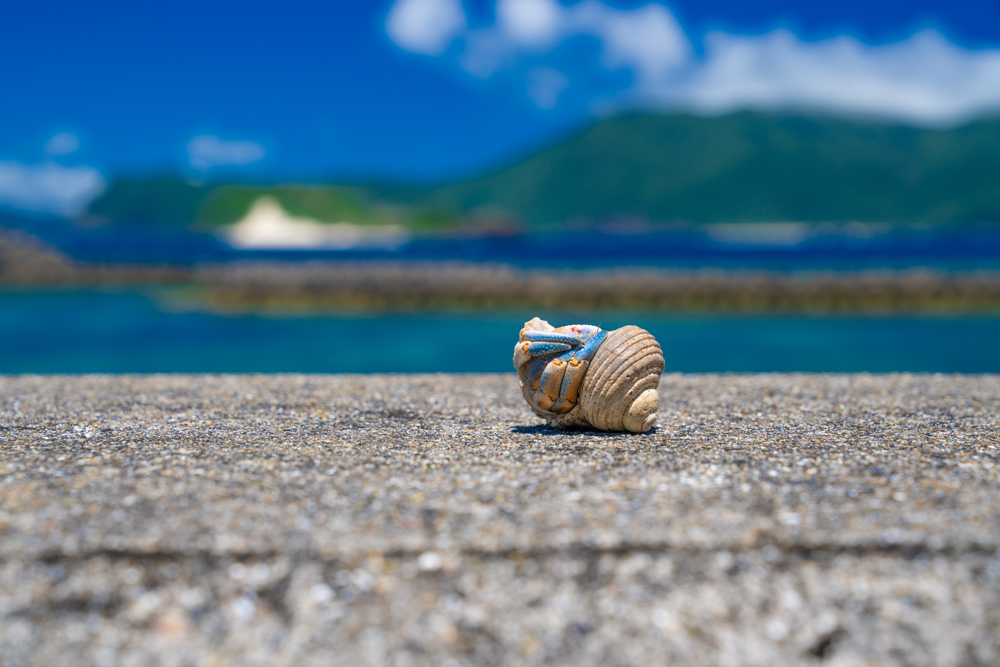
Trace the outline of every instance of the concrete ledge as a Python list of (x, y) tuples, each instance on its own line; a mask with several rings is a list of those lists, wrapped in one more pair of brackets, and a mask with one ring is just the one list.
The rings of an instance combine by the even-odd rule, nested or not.
[(1000, 376), (846, 375), (664, 376), (659, 429), (646, 436), (557, 431), (540, 424), (522, 403), (513, 374), (453, 376), (0, 376), (0, 653), (6, 665), (91, 664), (543, 664), (602, 665), (695, 664), (996, 664), (1000, 654)]

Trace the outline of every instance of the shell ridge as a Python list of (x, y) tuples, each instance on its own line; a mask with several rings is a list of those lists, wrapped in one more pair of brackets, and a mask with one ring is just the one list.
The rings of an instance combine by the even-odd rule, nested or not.
[(609, 335), (600, 361), (599, 368), (595, 369), (589, 380), (585, 379), (588, 383), (588, 412), (595, 426), (606, 429), (614, 428), (609, 411), (611, 407), (609, 398), (613, 389), (607, 378), (621, 363), (622, 341), (623, 337), (627, 342), (630, 331), (628, 327), (623, 327)]
[[(630, 345), (618, 351), (618, 357), (610, 365), (606, 373), (609, 381), (616, 381), (621, 374), (628, 372), (631, 363), (639, 361), (646, 356), (645, 351), (648, 347), (641, 345), (641, 341), (633, 341)], [(641, 350), (644, 354), (637, 359), (631, 358)]]
[[(627, 327), (612, 332), (605, 341), (604, 353), (596, 355), (587, 378), (584, 378), (584, 386), (583, 391), (587, 396), (590, 406), (598, 407), (606, 403), (607, 394), (610, 389), (604, 379), (605, 376), (618, 360), (618, 355), (620, 335)], [(596, 410), (592, 407), (587, 410), (592, 413), (594, 417), (603, 421), (600, 408)]]
[(654, 369), (658, 367), (662, 373), (662, 364), (656, 363), (656, 357), (662, 358), (659, 346), (651, 335), (637, 327), (625, 327), (613, 333), (619, 334), (611, 342), (608, 354), (600, 372), (591, 378), (591, 383), (596, 384), (597, 393), (587, 411), (593, 416), (594, 425), (609, 430), (620, 430), (623, 426), (624, 419), (633, 401), (641, 392), (621, 391), (633, 379), (631, 372), (641, 369), (644, 364), (649, 364)]
[(613, 418), (615, 407), (610, 399), (615, 389), (609, 378), (622, 363), (623, 341), (626, 348), (628, 339), (633, 330), (629, 327), (623, 327), (609, 335), (608, 344), (602, 357), (602, 363), (600, 368), (590, 379), (591, 399), (588, 411), (595, 426), (605, 429), (611, 429), (620, 428), (620, 424), (616, 424)]
[[(627, 376), (629, 372), (635, 370), (627, 367), (618, 367), (614, 375), (608, 378), (609, 381), (613, 383), (617, 383)], [(640, 363), (657, 356), (655, 352), (643, 350), (642, 355), (635, 358), (635, 363), (637, 367)]]

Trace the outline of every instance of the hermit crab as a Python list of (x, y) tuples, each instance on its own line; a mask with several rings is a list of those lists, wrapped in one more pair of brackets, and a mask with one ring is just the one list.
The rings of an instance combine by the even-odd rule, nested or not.
[(556, 427), (589, 426), (608, 431), (647, 432), (656, 424), (658, 400), (657, 387), (664, 368), (664, 360), (660, 346), (649, 332), (631, 325), (608, 332), (594, 325), (569, 325), (556, 328), (536, 317), (525, 323), (514, 350), (513, 363), (518, 373), (522, 392), (533, 412)]

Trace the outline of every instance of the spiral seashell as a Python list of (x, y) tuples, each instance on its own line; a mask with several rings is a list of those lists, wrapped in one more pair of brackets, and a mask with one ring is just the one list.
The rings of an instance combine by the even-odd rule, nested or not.
[(557, 427), (588, 426), (607, 431), (647, 432), (656, 424), (658, 400), (657, 388), (665, 364), (660, 346), (650, 333), (638, 327), (629, 325), (609, 332), (591, 325), (572, 325), (556, 328), (537, 317), (525, 323), (514, 351), (514, 366), (518, 372), (522, 393), (535, 414)]

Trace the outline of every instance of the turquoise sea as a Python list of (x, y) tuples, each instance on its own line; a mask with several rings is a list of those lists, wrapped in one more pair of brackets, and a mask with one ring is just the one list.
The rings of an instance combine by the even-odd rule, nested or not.
[(328, 314), (305, 316), (225, 315), (191, 310), (162, 290), (134, 291), (61, 290), (57, 291), (0, 291), (0, 373), (299, 372), (346, 373), (397, 372), (510, 372), (512, 349), (523, 322), (538, 314), (554, 324), (593, 323), (610, 328), (632, 323), (652, 331), (664, 348), (668, 370), (688, 372), (822, 371), (827, 372), (1000, 372), (1000, 316), (937, 317), (933, 316), (849, 317), (785, 315), (689, 315), (634, 312), (574, 313), (513, 311), (400, 314)]

